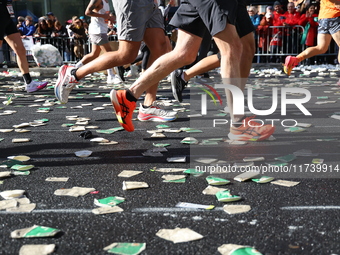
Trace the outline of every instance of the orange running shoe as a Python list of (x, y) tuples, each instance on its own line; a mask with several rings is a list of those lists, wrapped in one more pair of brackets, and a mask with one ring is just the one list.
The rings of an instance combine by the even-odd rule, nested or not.
[(284, 72), (289, 76), (290, 75), (293, 68), (298, 65), (299, 61), (296, 57), (291, 56), (287, 56), (285, 60), (284, 68)]
[(117, 118), (120, 124), (126, 131), (130, 132), (134, 131), (134, 127), (132, 121), (133, 112), (136, 107), (136, 102), (132, 102), (126, 99), (126, 90), (119, 90), (117, 91), (113, 89), (110, 93), (111, 102), (115, 110)]
[(254, 116), (250, 116), (252, 117), (247, 117), (242, 121), (242, 125), (238, 127), (231, 126), (230, 131), (228, 135), (229, 139), (233, 140), (244, 141), (259, 141), (264, 140), (268, 138), (273, 134), (275, 130), (275, 126), (269, 125), (263, 125), (260, 123), (253, 120), (252, 119), (256, 117)]

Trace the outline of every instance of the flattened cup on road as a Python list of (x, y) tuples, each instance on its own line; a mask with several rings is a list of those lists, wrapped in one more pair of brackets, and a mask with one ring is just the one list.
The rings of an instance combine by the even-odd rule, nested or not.
[(22, 155), (19, 155), (15, 156), (10, 156), (6, 158), (16, 160), (23, 162), (29, 161), (31, 158), (28, 156)]
[(0, 179), (10, 177), (11, 175), (11, 171), (7, 171), (3, 172), (0, 172)]
[(188, 168), (190, 169), (185, 169), (187, 170), (183, 171), (183, 173), (188, 174), (195, 176), (199, 176), (203, 174), (204, 174), (204, 172), (196, 170), (195, 168)]
[(207, 181), (209, 185), (217, 186), (221, 185), (225, 185), (229, 183), (230, 183), (230, 181), (222, 178), (212, 176), (208, 176), (207, 178), (206, 176), (206, 181)]
[(274, 180), (276, 178), (267, 176), (263, 176), (257, 179), (255, 178), (252, 179), (253, 182), (259, 183), (261, 184), (270, 182)]
[(45, 179), (45, 181), (56, 182), (67, 182), (69, 178), (70, 177), (49, 177)]
[(101, 207), (112, 207), (117, 205), (125, 201), (125, 198), (116, 196), (111, 196), (113, 197), (108, 197), (101, 199), (94, 199), (94, 204)]
[(8, 208), (7, 207), (6, 211), (11, 212), (24, 212), (28, 213), (33, 211), (36, 207), (36, 204), (35, 203), (31, 203), (29, 204), (19, 204), (19, 206)]
[(226, 191), (220, 191), (215, 194), (217, 195), (215, 195), (218, 200), (218, 201), (223, 202), (230, 202), (237, 201), (241, 199), (241, 196), (233, 195), (231, 194), (229, 190), (224, 190)]
[(75, 187), (74, 187), (70, 189), (59, 189), (54, 192), (54, 195), (65, 196), (71, 196), (76, 197), (83, 196), (93, 191), (95, 191), (95, 189), (93, 188)]
[(75, 152), (75, 155), (78, 157), (82, 157), (80, 158), (85, 157), (89, 157), (92, 153), (92, 151), (86, 150), (81, 150), (83, 151), (79, 151)]
[(0, 196), (4, 198), (5, 199), (10, 199), (23, 197), (23, 195), (25, 192), (25, 190), (5, 190), (7, 191), (0, 192)]
[(166, 240), (171, 241), (174, 243), (179, 243), (193, 241), (198, 240), (203, 238), (204, 237), (200, 234), (188, 228), (176, 228), (174, 229), (163, 229), (159, 230), (156, 234), (157, 236)]
[(324, 161), (324, 159), (316, 158), (315, 157), (312, 161), (313, 164), (322, 164)]
[(202, 193), (205, 195), (216, 195), (217, 192), (218, 194), (218, 192), (227, 190), (229, 189), (215, 187), (211, 186), (209, 186), (203, 190)]
[(245, 162), (249, 162), (254, 161), (252, 162), (257, 161), (263, 161), (266, 159), (263, 157), (247, 157), (243, 158), (244, 163)]
[(23, 165), (16, 164), (15, 166), (14, 164), (11, 168), (11, 169), (19, 171), (26, 171), (31, 169), (34, 168), (34, 165)]
[(33, 227), (15, 230), (12, 232), (11, 233), (11, 238), (30, 238), (49, 237), (54, 236), (61, 231), (57, 229), (43, 226), (34, 225)]
[(124, 181), (123, 184), (123, 190), (127, 190), (138, 189), (147, 188), (150, 186), (145, 182), (136, 182), (128, 181)]
[(198, 144), (199, 142), (198, 140), (193, 137), (188, 137), (184, 138), (181, 142), (181, 143), (186, 144)]
[(164, 179), (163, 182), (169, 182), (182, 181), (184, 178), (184, 181), (185, 183), (186, 175), (164, 175), (163, 174), (162, 179)]
[(289, 181), (285, 180), (279, 180), (275, 181), (272, 181), (271, 184), (272, 184), (288, 187), (292, 187), (298, 185), (300, 182)]
[(292, 154), (289, 154), (284, 156), (278, 157), (276, 157), (275, 160), (278, 160), (284, 162), (290, 162), (296, 159), (296, 155)]
[(13, 140), (12, 138), (12, 143), (23, 143), (31, 141), (30, 140), (30, 138), (14, 138)]
[(104, 143), (105, 142), (106, 143), (111, 142), (107, 139), (105, 139), (101, 137), (96, 137), (98, 138), (94, 138), (89, 141), (93, 142)]
[(260, 172), (261, 171), (249, 171), (244, 173), (243, 173), (234, 177), (234, 180), (241, 182), (247, 181), (247, 180), (255, 178), (259, 176)]
[(142, 173), (143, 171), (126, 170), (125, 170), (123, 170), (119, 175), (118, 173), (118, 177), (123, 177), (128, 178)]
[(28, 244), (22, 246), (19, 251), (19, 255), (47, 255), (53, 253), (55, 249), (56, 245), (54, 244), (50, 244), (46, 245), (42, 244), (32, 244), (28, 245)]
[(170, 157), (172, 158), (167, 158), (168, 163), (169, 162), (176, 163), (181, 163), (186, 162), (186, 157)]
[(167, 173), (182, 172), (187, 169), (183, 168), (159, 168), (155, 167), (151, 169), (150, 170), (150, 171), (154, 171), (159, 172)]
[(262, 253), (261, 253), (254, 248), (241, 245), (231, 244), (223, 244), (222, 246), (218, 247), (218, 251), (223, 255), (262, 255)]
[(184, 202), (180, 202), (176, 204), (176, 207), (183, 208), (189, 208), (200, 209), (211, 210), (215, 208), (215, 206), (213, 205), (206, 205), (191, 203)]
[(92, 213), (100, 215), (98, 214), (107, 214), (120, 212), (124, 211), (123, 209), (118, 206), (114, 206), (112, 207), (104, 207), (96, 208), (92, 210)]
[(137, 255), (139, 254), (146, 249), (146, 243), (114, 243), (104, 248), (104, 250), (110, 252), (108, 253), (112, 253), (122, 255)]
[(250, 205), (224, 205), (223, 208), (224, 211), (229, 214), (235, 214), (244, 213), (250, 211), (251, 209)]

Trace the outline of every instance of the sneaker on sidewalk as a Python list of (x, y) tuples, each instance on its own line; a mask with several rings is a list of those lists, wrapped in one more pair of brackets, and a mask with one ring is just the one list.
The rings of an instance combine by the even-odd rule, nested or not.
[(138, 71), (139, 67), (135, 65), (131, 65), (130, 68), (130, 69), (125, 76), (126, 77), (130, 78), (134, 78), (139, 76), (139, 72)]
[(273, 134), (275, 130), (275, 126), (269, 125), (262, 125), (262, 124), (252, 120), (255, 116), (245, 118), (242, 122), (244, 123), (241, 126), (237, 127), (232, 126), (230, 129), (230, 133), (228, 135), (229, 139), (233, 140), (244, 141), (259, 141), (267, 139)]
[(154, 102), (155, 103), (151, 106), (147, 108), (145, 108), (140, 104), (138, 117), (137, 118), (141, 121), (145, 121), (164, 122), (169, 122), (175, 120), (177, 117), (177, 113), (178, 112), (165, 110), (161, 108)]
[(292, 69), (298, 65), (299, 61), (296, 57), (291, 56), (287, 56), (285, 60), (284, 67), (284, 72), (288, 75), (292, 74), (291, 73)]
[(115, 89), (111, 90), (110, 95), (111, 102), (115, 110), (117, 118), (120, 124), (126, 131), (130, 132), (134, 131), (134, 127), (132, 121), (133, 112), (136, 107), (136, 102), (132, 102), (126, 99), (126, 90), (120, 90), (116, 91)]
[(123, 66), (116, 66), (118, 67), (114, 67), (114, 70), (116, 74), (116, 78), (117, 77), (119, 78), (121, 82), (125, 82), (124, 74), (124, 70)]
[(182, 93), (188, 82), (184, 81), (182, 78), (183, 70), (179, 69), (177, 69), (171, 73), (171, 84), (173, 95), (176, 100), (180, 102), (182, 102)]
[(28, 84), (26, 84), (26, 91), (29, 93), (37, 91), (42, 89), (46, 87), (48, 83), (49, 82), (45, 82), (33, 81), (33, 80)]
[(60, 67), (56, 84), (54, 88), (55, 95), (58, 100), (63, 104), (66, 104), (68, 101), (68, 97), (71, 91), (75, 86), (78, 82), (75, 77), (71, 74), (71, 71), (76, 68), (75, 67), (66, 65), (64, 65)]

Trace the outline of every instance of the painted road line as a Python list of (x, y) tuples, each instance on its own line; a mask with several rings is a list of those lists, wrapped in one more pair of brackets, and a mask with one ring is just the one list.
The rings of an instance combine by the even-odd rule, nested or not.
[(340, 210), (340, 206), (288, 206), (284, 207), (279, 208), (282, 210)]

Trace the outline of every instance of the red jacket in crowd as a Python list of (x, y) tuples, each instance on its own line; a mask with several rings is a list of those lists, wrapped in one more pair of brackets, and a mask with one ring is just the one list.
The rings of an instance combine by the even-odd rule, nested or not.
[(304, 27), (309, 23), (310, 25), (307, 35), (305, 43), (305, 45), (309, 46), (309, 47), (317, 45), (316, 44), (317, 33), (318, 23), (316, 20), (317, 20), (318, 14), (314, 14), (310, 17), (306, 17), (306, 14), (303, 14), (300, 19), (299, 24), (300, 25)]

